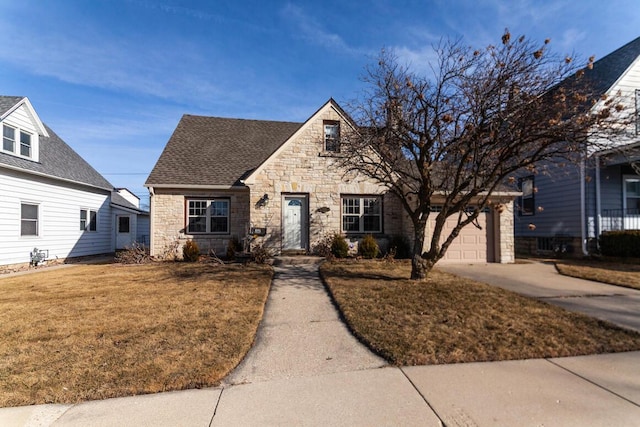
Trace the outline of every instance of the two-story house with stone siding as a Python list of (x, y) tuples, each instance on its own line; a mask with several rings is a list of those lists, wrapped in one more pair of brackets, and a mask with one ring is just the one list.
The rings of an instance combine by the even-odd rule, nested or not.
[[(354, 245), (365, 235), (372, 234), (384, 248), (391, 237), (410, 233), (410, 222), (406, 219), (399, 201), (382, 186), (365, 178), (344, 173), (339, 166), (340, 136), (343, 131), (355, 130), (355, 124), (334, 100), (330, 99), (304, 123), (235, 119), (184, 115), (175, 130), (145, 184), (150, 190), (152, 255), (161, 257), (177, 250), (188, 239), (196, 240), (203, 254), (212, 250), (217, 254), (225, 254), (230, 240), (235, 238), (242, 242), (249, 236), (258, 236), (252, 243), (264, 245), (275, 253), (310, 253), (325, 237), (341, 232)], [(512, 201), (506, 201), (503, 212), (492, 211), (483, 213), (479, 219), (479, 227), (465, 227), (442, 261), (513, 262), (513, 218)]]

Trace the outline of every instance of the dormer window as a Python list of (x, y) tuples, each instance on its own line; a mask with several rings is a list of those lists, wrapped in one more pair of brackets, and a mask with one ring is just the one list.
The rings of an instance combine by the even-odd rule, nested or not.
[(330, 152), (340, 152), (340, 126), (339, 122), (335, 121), (324, 121), (324, 145), (325, 151)]
[[(29, 133), (10, 126), (3, 123), (3, 135), (2, 150), (8, 153), (25, 157), (32, 158), (32, 135)], [(19, 146), (17, 139), (18, 134), (19, 136)]]
[(6, 125), (3, 125), (3, 150), (8, 152), (15, 153), (15, 129)]
[(27, 133), (21, 131), (20, 134), (20, 154), (23, 156), (27, 157), (31, 157), (31, 135)]

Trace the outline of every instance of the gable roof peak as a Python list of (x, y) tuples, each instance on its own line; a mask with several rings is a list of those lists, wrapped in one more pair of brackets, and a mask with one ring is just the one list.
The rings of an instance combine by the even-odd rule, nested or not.
[(611, 89), (614, 85), (640, 56), (640, 36), (594, 62), (593, 69), (584, 74), (592, 84), (595, 94), (602, 95)]
[(24, 105), (39, 134), (45, 137), (49, 136), (46, 128), (27, 97), (17, 96), (0, 96), (0, 121), (3, 120), (11, 114), (21, 106)]

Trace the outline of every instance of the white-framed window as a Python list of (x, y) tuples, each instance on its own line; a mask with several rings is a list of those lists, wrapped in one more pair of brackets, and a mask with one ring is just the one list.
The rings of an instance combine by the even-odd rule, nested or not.
[(380, 196), (342, 196), (342, 231), (348, 233), (378, 233), (382, 232), (382, 201)]
[(3, 142), (2, 147), (3, 151), (9, 152), (11, 153), (15, 153), (16, 137), (15, 138), (16, 129), (5, 124), (3, 124)]
[(80, 231), (88, 231), (92, 232), (97, 231), (97, 211), (88, 209), (80, 209)]
[(23, 202), (21, 205), (21, 219), (20, 236), (39, 236), (39, 206), (38, 204)]
[(520, 196), (519, 211), (519, 215), (524, 216), (531, 216), (535, 214), (535, 193), (534, 176), (527, 176), (529, 177), (520, 178), (519, 183), (519, 188), (522, 193), (522, 196)]
[(626, 215), (640, 215), (640, 176), (624, 176), (623, 199), (624, 207)]
[(20, 155), (23, 156), (27, 157), (31, 157), (32, 150), (31, 139), (31, 134), (27, 133), (23, 131), (20, 131)]
[(325, 151), (332, 152), (340, 152), (340, 125), (338, 121), (323, 121), (324, 131), (324, 147)]
[(187, 199), (187, 225), (186, 229), (188, 234), (208, 233), (217, 234), (229, 234), (229, 199), (219, 198), (214, 199)]
[(32, 134), (6, 124), (3, 124), (3, 130), (2, 151), (16, 155), (29, 158), (33, 158), (33, 151)]

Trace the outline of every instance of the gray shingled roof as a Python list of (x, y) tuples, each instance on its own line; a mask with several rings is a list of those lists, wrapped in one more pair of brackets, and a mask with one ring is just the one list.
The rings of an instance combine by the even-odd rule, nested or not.
[(586, 79), (592, 84), (592, 88), (596, 95), (601, 95), (607, 92), (613, 85), (640, 55), (640, 36), (632, 41), (603, 57), (595, 62), (592, 70), (588, 70), (585, 74)]
[[(49, 137), (40, 136), (39, 163), (0, 152), (0, 167), (6, 166), (55, 178), (59, 178), (111, 191), (113, 186), (49, 128), (45, 125)], [(21, 101), (23, 97), (0, 96), (0, 110), (2, 114), (14, 106), (17, 102)]]
[(261, 164), (281, 145), (301, 127), (303, 123), (267, 121), (184, 115), (180, 121), (144, 185), (150, 186), (167, 185), (217, 185), (230, 186), (235, 185)]
[(9, 96), (0, 96), (0, 116), (7, 112), (9, 110), (14, 106), (20, 101), (24, 98), (23, 97)]
[(141, 209), (137, 207), (126, 199), (116, 191), (112, 191), (111, 196), (111, 203), (115, 205), (124, 207), (133, 210), (137, 211), (139, 213), (148, 214), (148, 211)]

